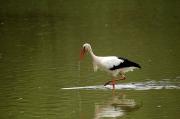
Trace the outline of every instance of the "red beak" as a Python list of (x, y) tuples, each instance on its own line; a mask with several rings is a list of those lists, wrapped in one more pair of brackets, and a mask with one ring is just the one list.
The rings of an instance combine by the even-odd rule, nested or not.
[(86, 52), (85, 48), (82, 48), (80, 52), (80, 60), (83, 60), (84, 58), (84, 56)]

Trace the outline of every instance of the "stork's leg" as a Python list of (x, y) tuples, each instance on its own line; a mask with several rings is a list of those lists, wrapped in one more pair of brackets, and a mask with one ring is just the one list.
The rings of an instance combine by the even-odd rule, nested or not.
[(114, 90), (115, 88), (115, 81), (117, 80), (113, 79), (112, 80), (112, 84)]
[(107, 82), (103, 85), (105, 86), (111, 83), (113, 81), (111, 80)]
[(125, 80), (126, 78), (124, 74), (123, 73), (119, 73), (121, 74), (121, 78), (120, 76), (119, 80)]
[(105, 83), (104, 86), (105, 86), (111, 83), (113, 86), (114, 88), (115, 86), (115, 82), (119, 80), (118, 78), (118, 80), (113, 78), (113, 79)]

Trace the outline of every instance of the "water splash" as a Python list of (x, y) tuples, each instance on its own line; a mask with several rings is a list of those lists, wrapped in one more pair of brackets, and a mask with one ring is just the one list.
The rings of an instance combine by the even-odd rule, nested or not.
[[(176, 82), (162, 81), (155, 81), (151, 80), (153, 81), (141, 82), (135, 82), (127, 83), (117, 84), (115, 87), (116, 90), (120, 90), (118, 89), (123, 90), (149, 90), (156, 89), (154, 90), (166, 89), (180, 89), (180, 82)], [(77, 87), (73, 87), (63, 88), (61, 89), (72, 90), (78, 89), (85, 90), (103, 90), (112, 89), (112, 85), (102, 86), (104, 85), (98, 85), (94, 86), (89, 86)]]

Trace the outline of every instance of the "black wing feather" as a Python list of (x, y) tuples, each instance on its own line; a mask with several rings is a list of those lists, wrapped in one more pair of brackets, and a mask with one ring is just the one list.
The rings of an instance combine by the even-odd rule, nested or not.
[(120, 65), (116, 65), (115, 67), (115, 65), (111, 68), (110, 69), (110, 70), (114, 70), (122, 68), (133, 67), (141, 68), (141, 66), (140, 65), (125, 58), (119, 57), (117, 58), (120, 59), (124, 60), (124, 62), (119, 64)]

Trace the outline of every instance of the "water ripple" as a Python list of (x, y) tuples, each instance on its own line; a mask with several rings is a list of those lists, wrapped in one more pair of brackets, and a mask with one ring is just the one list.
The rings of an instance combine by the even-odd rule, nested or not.
[[(178, 82), (161, 81), (155, 81), (151, 80), (153, 81), (141, 82), (134, 82), (128, 83), (116, 84), (115, 89), (128, 90), (150, 90), (154, 89), (158, 90), (163, 89), (180, 89), (180, 83)], [(96, 90), (98, 89), (103, 90), (112, 89), (112, 85), (102, 86), (104, 85), (98, 85), (94, 86), (89, 86), (77, 87), (73, 87), (63, 88), (61, 89), (72, 90), (77, 89), (92, 90)]]

